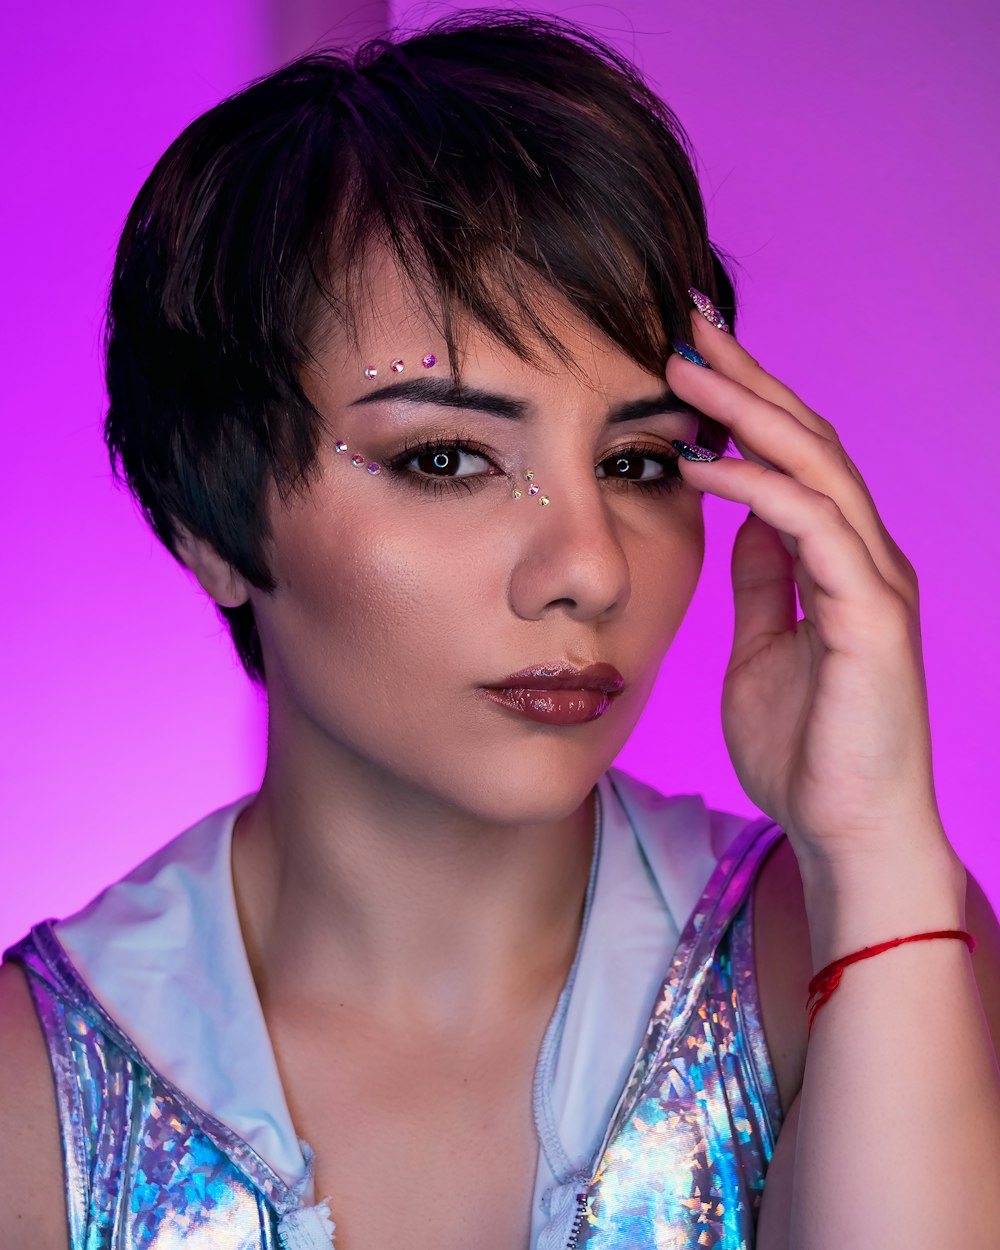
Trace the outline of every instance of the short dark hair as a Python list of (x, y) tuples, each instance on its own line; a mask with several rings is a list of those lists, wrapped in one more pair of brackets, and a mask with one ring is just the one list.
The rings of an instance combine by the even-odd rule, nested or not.
[[(382, 243), (437, 308), (455, 373), (454, 313), (469, 314), (525, 360), (532, 333), (554, 346), (559, 340), (532, 309), (531, 286), (544, 281), (643, 367), (662, 374), (673, 338), (690, 338), (688, 287), (705, 291), (734, 326), (736, 296), (718, 250), (710, 243), (689, 140), (675, 116), (626, 59), (592, 35), (563, 20), (520, 13), (465, 11), (409, 37), (371, 40), (353, 54), (330, 51), (303, 56), (225, 100), (191, 123), (154, 166), (129, 213), (118, 248), (108, 303), (105, 344), (109, 404), (104, 433), (116, 479), (126, 482), (158, 537), (176, 556), (179, 525), (208, 543), (253, 586), (270, 593), (276, 585), (267, 564), (266, 490), (272, 481), (283, 498), (310, 477), (324, 423), (303, 390), (302, 374), (321, 318), (330, 313), (346, 327), (354, 323), (361, 288), (354, 280), (371, 243)], [(221, 610), (247, 674), (263, 685), (264, 663), (251, 605)], [(710, 446), (724, 446), (725, 432), (706, 418), (699, 437)], [(506, 315), (511, 303), (525, 312), (521, 327)]]

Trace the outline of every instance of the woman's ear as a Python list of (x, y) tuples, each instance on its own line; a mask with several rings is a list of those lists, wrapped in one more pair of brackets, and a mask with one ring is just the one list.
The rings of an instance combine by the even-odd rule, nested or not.
[(176, 543), (175, 552), (178, 559), (192, 572), (208, 595), (221, 607), (234, 608), (246, 603), (250, 597), (248, 584), (215, 550), (209, 543), (190, 534), (185, 527), (175, 522)]

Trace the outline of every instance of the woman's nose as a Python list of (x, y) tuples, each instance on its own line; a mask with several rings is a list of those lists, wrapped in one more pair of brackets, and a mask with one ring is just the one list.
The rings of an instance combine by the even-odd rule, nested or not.
[[(626, 607), (631, 589), (630, 572), (617, 518), (603, 495), (598, 478), (592, 478), (590, 484), (544, 482), (544, 492), (550, 503), (539, 507), (539, 497), (526, 494), (509, 502), (518, 537), (518, 556), (510, 581), (511, 606), (518, 616), (534, 621), (560, 609), (579, 621), (614, 617)], [(541, 486), (544, 474), (535, 474)]]

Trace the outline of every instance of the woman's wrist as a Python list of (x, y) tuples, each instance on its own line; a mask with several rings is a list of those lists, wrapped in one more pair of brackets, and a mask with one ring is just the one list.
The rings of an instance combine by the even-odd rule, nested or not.
[(965, 929), (966, 923), (966, 869), (942, 831), (938, 839), (916, 839), (902, 851), (874, 851), (843, 861), (811, 861), (799, 864), (809, 925), (814, 973), (847, 954), (890, 939), (933, 930)]

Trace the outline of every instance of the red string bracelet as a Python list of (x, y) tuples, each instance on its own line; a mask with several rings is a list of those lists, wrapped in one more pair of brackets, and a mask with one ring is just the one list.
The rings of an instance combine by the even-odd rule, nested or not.
[[(966, 942), (970, 952), (974, 951), (976, 943), (974, 937), (966, 931), (946, 930), (929, 932), (895, 939), (871, 946), (832, 962), (815, 975), (809, 983), (809, 995), (807, 1000), (808, 1018), (807, 1040), (810, 1035), (815, 1016), (821, 1006), (828, 1000), (839, 985), (844, 968), (851, 964), (878, 954), (904, 943), (939, 938), (958, 938)], [(819, 995), (817, 1001), (809, 1005), (815, 995)]]

